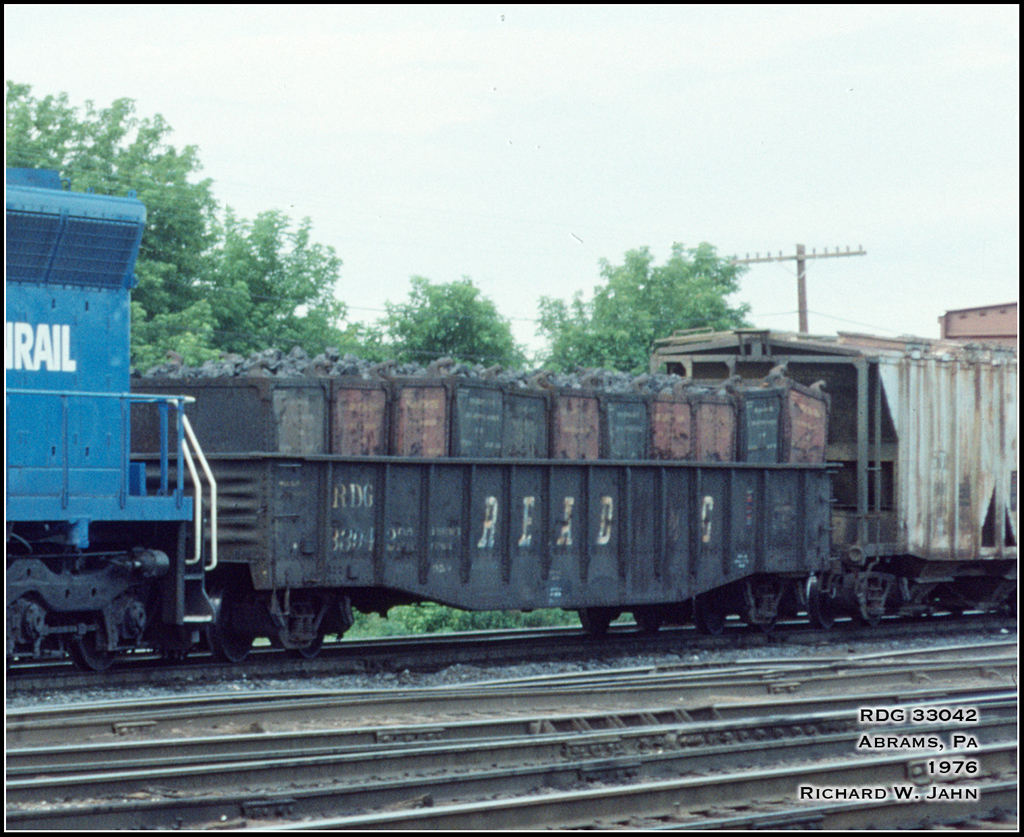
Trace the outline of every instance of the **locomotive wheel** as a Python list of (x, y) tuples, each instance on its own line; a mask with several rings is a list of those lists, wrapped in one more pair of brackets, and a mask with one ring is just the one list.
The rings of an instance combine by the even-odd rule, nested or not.
[(248, 655), (253, 643), (254, 638), (237, 632), (233, 629), (231, 622), (231, 602), (223, 589), (216, 589), (209, 597), (213, 610), (213, 618), (207, 627), (207, 640), (211, 651), (218, 660), (232, 664), (242, 662)]
[(102, 672), (108, 670), (114, 662), (115, 654), (106, 648), (106, 631), (101, 627), (97, 627), (96, 631), (74, 637), (71, 641), (69, 650), (74, 663), (81, 669), (87, 671)]
[(613, 608), (595, 607), (593, 608), (583, 608), (577, 611), (583, 628), (586, 633), (593, 636), (600, 636), (606, 634), (611, 622), (620, 614)]
[(706, 594), (697, 597), (694, 603), (694, 624), (701, 633), (713, 636), (718, 636), (724, 631), (727, 615), (724, 607), (721, 602)]

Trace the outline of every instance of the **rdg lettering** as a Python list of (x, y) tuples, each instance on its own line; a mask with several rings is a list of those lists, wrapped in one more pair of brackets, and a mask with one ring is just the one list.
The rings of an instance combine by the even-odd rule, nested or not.
[(333, 508), (370, 508), (373, 504), (373, 484), (362, 484), (350, 483), (335, 485), (333, 499)]
[(900, 708), (870, 707), (863, 707), (859, 709), (858, 718), (860, 724), (899, 724), (906, 722), (906, 713), (904, 709)]

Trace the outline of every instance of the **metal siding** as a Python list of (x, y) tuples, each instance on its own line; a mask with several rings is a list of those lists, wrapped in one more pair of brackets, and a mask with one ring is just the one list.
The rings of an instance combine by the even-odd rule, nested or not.
[[(499, 466), (475, 465), (462, 470), (461, 478), (470, 482), (464, 489), (469, 499), (469, 527), (465, 550), (463, 550), (461, 510), (448, 505), (447, 514), (434, 514), (430, 522), (432, 543), (436, 541), (442, 549), (451, 551), (451, 561), (460, 572), (450, 576), (445, 580), (466, 585), (480, 609), (508, 607), (514, 593), (509, 589), (510, 567), (509, 542), (508, 533), (512, 522), (509, 518), (509, 504), (505, 484), (506, 470)], [(450, 495), (458, 496), (457, 490)]]
[(586, 547), (580, 569), (580, 584), (588, 590), (588, 599), (593, 598), (599, 601), (621, 601), (624, 590), (620, 580), (620, 561), (632, 563), (641, 560), (641, 556), (633, 553), (627, 536), (631, 523), (625, 501), (629, 468), (604, 469), (587, 469), (587, 517), (581, 519), (586, 528)]
[(546, 516), (548, 523), (548, 569), (549, 597), (558, 596), (563, 603), (562, 607), (572, 607), (582, 601), (583, 585), (579, 582), (583, 575), (583, 565), (586, 552), (588, 533), (586, 527), (588, 521), (586, 503), (589, 493), (586, 489), (587, 472), (584, 465), (566, 468), (548, 468), (546, 475), (547, 482), (546, 493), (549, 504)]
[(693, 442), (694, 458), (700, 461), (727, 462), (736, 460), (737, 438), (737, 409), (730, 399), (719, 396), (702, 396), (694, 401)]
[(732, 569), (741, 574), (765, 571), (766, 556), (764, 555), (762, 534), (764, 526), (764, 511), (762, 507), (763, 490), (758, 480), (759, 471), (740, 471), (735, 473), (730, 487), (731, 491), (730, 505), (731, 517), (729, 522), (730, 544), (732, 555)]
[[(618, 515), (625, 524), (618, 527), (617, 535), (622, 539), (619, 561), (624, 588), (623, 595), (630, 600), (662, 600), (674, 584), (674, 576), (669, 572), (663, 545), (663, 501), (659, 489), (662, 471), (652, 468), (634, 468), (626, 470), (627, 490), (624, 496), (628, 506), (618, 510)], [(617, 521), (612, 517), (613, 526)]]
[(332, 384), (332, 392), (330, 409), (331, 419), (331, 453), (350, 456), (366, 456), (383, 455), (387, 453), (387, 390), (383, 384), (372, 384), (334, 380)]
[(562, 605), (561, 588), (552, 588), (548, 582), (550, 574), (550, 543), (547, 536), (546, 510), (544, 501), (547, 482), (547, 467), (541, 465), (509, 466), (508, 548), (510, 559), (509, 588), (511, 601), (535, 601), (538, 607), (558, 607)]
[[(189, 380), (144, 378), (132, 381), (132, 391), (141, 393), (186, 395), (197, 399), (184, 407), (205, 453), (279, 452), (293, 454), (319, 454), (327, 451), (330, 437), (329, 414), (330, 385), (327, 379), (285, 379), (261, 378)], [(133, 452), (151, 453), (159, 449), (157, 409), (151, 405), (138, 405), (132, 408)]]
[(501, 456), (513, 458), (546, 458), (548, 454), (548, 423), (549, 405), (547, 396), (539, 393), (517, 392), (504, 393)]
[(554, 459), (598, 459), (600, 454), (600, 412), (598, 398), (594, 395), (571, 394), (557, 391), (553, 396), (551, 430), (551, 452)]
[(54, 285), (62, 284), (103, 287), (124, 290), (132, 286), (134, 267), (146, 219), (146, 209), (136, 198), (106, 196), (21, 185), (9, 179), (6, 189), (6, 275), (8, 280)]
[(385, 503), (382, 527), (376, 539), (380, 553), (382, 582), (397, 589), (411, 591), (420, 589), (418, 559), (421, 549), (419, 530), (419, 523), (424, 517), (423, 507), (425, 492), (424, 481), (427, 475), (425, 469), (410, 465), (394, 465), (389, 468), (385, 482), (383, 497)]
[(324, 494), (319, 482), (324, 470), (316, 464), (299, 461), (275, 461), (270, 464), (269, 500), (271, 512), (270, 519), (274, 566), (272, 575), (274, 588), (316, 586), (326, 573), (319, 537), (322, 530), (319, 519), (320, 501)]
[[(890, 404), (898, 405), (894, 415), (899, 439), (898, 488), (900, 550), (933, 560), (968, 560), (978, 557), (1016, 556), (1016, 548), (1005, 545), (1005, 520), (1009, 507), (1010, 481), (1016, 466), (1016, 364), (951, 359), (906, 357), (883, 362), (882, 378)], [(1004, 532), (991, 546), (982, 546), (981, 530), (994, 496), (996, 533)], [(1009, 514), (1012, 536), (1016, 540), (1016, 513)]]
[(452, 455), (467, 457), (501, 457), (502, 451), (504, 398), (500, 388), (460, 384), (455, 387), (453, 403), (453, 424)]
[(825, 461), (825, 452), (828, 440), (829, 417), (827, 400), (801, 391), (795, 387), (789, 387), (786, 392), (786, 412), (784, 416), (784, 434), (787, 454), (783, 460), (794, 463), (821, 463)]
[(392, 405), (391, 430), (392, 437), (391, 454), (398, 456), (441, 457), (449, 454), (449, 387), (441, 383), (427, 383), (418, 381), (396, 382)]
[(663, 575), (663, 586), (667, 593), (675, 593), (675, 601), (683, 601), (693, 595), (695, 575), (694, 556), (698, 554), (699, 539), (695, 535), (695, 522), (698, 518), (695, 487), (698, 471), (693, 468), (667, 468), (661, 469), (663, 482), (662, 503), (659, 514), (664, 522), (665, 569)]
[(684, 460), (693, 458), (692, 444), (693, 440), (691, 404), (686, 400), (667, 398), (656, 398), (651, 405), (651, 458), (662, 460)]
[(414, 461), (268, 456), (214, 455), (210, 462), (218, 479), (222, 561), (249, 563), (256, 589), (329, 586), (355, 588), (386, 587), (415, 597), (473, 609), (606, 606), (680, 601), (777, 564), (795, 572), (821, 570), (828, 558), (828, 476), (825, 468), (809, 468), (589, 463), (487, 463), (456, 460)]
[(367, 586), (374, 583), (374, 556), (377, 543), (377, 518), (383, 471), (379, 466), (347, 461), (331, 462), (328, 501), (328, 526), (327, 539), (329, 555), (324, 583), (334, 586), (354, 585)]
[(276, 430), (276, 450), (281, 453), (292, 454), (318, 454), (328, 451), (327, 417), (328, 413), (328, 388), (325, 381), (323, 386), (303, 386), (288, 384), (274, 386), (272, 390), (272, 402), (274, 426)]
[(699, 468), (696, 474), (696, 495), (693, 502), (690, 518), (691, 537), (696, 541), (695, 559), (691, 565), (693, 588), (698, 592), (708, 590), (745, 573), (747, 562), (739, 572), (734, 572), (735, 556), (729, 554), (727, 542), (730, 530), (729, 475), (728, 471), (712, 468)]
[(425, 487), (420, 514), (406, 522), (416, 531), (419, 551), (417, 590), (436, 590), (439, 600), (446, 601), (463, 588), (472, 595), (490, 586), (499, 587), (492, 578), (500, 542), (492, 542), (477, 546), (485, 512), (483, 498), (498, 491), (497, 487), (475, 474), (476, 468), (449, 468), (427, 465), (424, 472), (429, 481)]
[(740, 439), (738, 460), (742, 461), (763, 464), (780, 462), (781, 394), (778, 390), (754, 391), (743, 391), (739, 398), (740, 412)]
[[(5, 381), (8, 389), (23, 389), (113, 393), (127, 392), (129, 385), (129, 296), (127, 292), (7, 282), (6, 323), (27, 323), (33, 331), (33, 359), (36, 369), (19, 368), (10, 355), (12, 348), (5, 339)], [(58, 339), (60, 357), (51, 362), (42, 359), (46, 353), (38, 338), (39, 327), (46, 327), (51, 334), (54, 328), (62, 330)], [(66, 370), (73, 363), (73, 371)]]
[(650, 433), (649, 416), (649, 406), (647, 400), (641, 397), (607, 395), (601, 397), (601, 411), (603, 434), (604, 457), (609, 459), (638, 460), (647, 459)]

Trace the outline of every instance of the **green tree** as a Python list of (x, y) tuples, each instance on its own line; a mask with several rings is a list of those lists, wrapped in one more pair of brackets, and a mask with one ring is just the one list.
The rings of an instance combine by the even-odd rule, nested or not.
[(8, 166), (56, 169), (75, 191), (95, 190), (99, 194), (126, 195), (133, 189), (147, 208), (147, 221), (136, 269), (139, 286), (133, 291), (133, 318), (136, 325), (151, 325), (133, 333), (133, 354), (146, 345), (142, 340), (164, 343), (166, 348), (190, 349), (178, 344), (173, 326), (174, 316), (187, 312), (186, 322), (198, 323), (197, 318), (208, 310), (201, 307), (197, 280), (206, 270), (205, 260), (213, 241), (216, 206), (210, 179), (196, 179), (202, 167), (194, 144), (178, 150), (166, 141), (173, 129), (160, 115), (144, 119), (135, 116), (135, 102), (126, 98), (115, 100), (109, 108), (98, 108), (89, 100), (82, 111), (70, 105), (67, 94), (34, 98), (29, 85), (6, 82), (6, 153)]
[(739, 288), (739, 276), (747, 269), (718, 256), (713, 246), (707, 243), (688, 249), (677, 243), (672, 246), (672, 255), (664, 265), (656, 266), (648, 247), (627, 251), (623, 265), (613, 265), (602, 258), (600, 272), (606, 283), (594, 288), (593, 298), (586, 302), (579, 291), (570, 302), (544, 297), (539, 300), (539, 332), (547, 337), (550, 346), (545, 358), (548, 364), (562, 369), (599, 366), (634, 372), (646, 371), (654, 339), (670, 335), (675, 330), (709, 326), (721, 330), (748, 326), (744, 318), (749, 309), (746, 302), (733, 309), (725, 299)]
[(499, 315), (493, 302), (483, 297), (469, 278), (446, 283), (433, 283), (424, 277), (413, 276), (408, 301), (404, 303), (386, 303), (387, 314), (380, 321), (395, 356), (399, 359), (424, 363), (445, 356), (461, 361), (488, 365), (519, 366), (526, 362), (523, 348), (515, 343), (509, 321)]
[(133, 300), (131, 304), (132, 324), (132, 364), (136, 369), (144, 371), (156, 365), (166, 362), (168, 350), (172, 350), (179, 355), (186, 365), (200, 365), (204, 362), (219, 357), (221, 351), (213, 347), (214, 340), (213, 309), (208, 300), (201, 300), (180, 311), (162, 313), (150, 318), (146, 317), (141, 305)]
[(77, 192), (92, 188), (99, 194), (126, 195), (133, 189), (147, 208), (147, 222), (136, 267), (138, 283), (132, 298), (132, 363), (140, 369), (162, 362), (168, 349), (178, 352), (187, 364), (198, 364), (226, 350), (243, 352), (273, 346), (288, 348), (297, 344), (314, 354), (329, 345), (353, 348), (361, 341), (379, 345), (379, 335), (363, 326), (349, 325), (342, 330), (345, 306), (333, 296), (341, 263), (333, 249), (310, 241), (311, 221), (305, 218), (295, 230), (283, 212), (263, 212), (252, 222), (236, 218), (229, 208), (219, 222), (210, 179), (197, 179), (202, 168), (196, 146), (173, 147), (167, 141), (172, 129), (162, 117), (138, 118), (132, 99), (117, 99), (109, 108), (99, 109), (89, 100), (82, 111), (70, 105), (67, 94), (35, 98), (29, 85), (6, 82), (6, 138), (7, 166), (56, 169)]
[(293, 231), (290, 219), (277, 210), (260, 213), (253, 222), (237, 218), (229, 208), (219, 229), (220, 243), (211, 256), (212, 267), (207, 278), (198, 285), (217, 301), (213, 313), (216, 330), (214, 342), (219, 348), (243, 354), (269, 346), (289, 348), (298, 344), (311, 353), (321, 352), (326, 346), (344, 346), (356, 339), (355, 332), (344, 333), (339, 326), (346, 314), (346, 306), (333, 295), (342, 263), (334, 249), (311, 241), (311, 219), (305, 218)]

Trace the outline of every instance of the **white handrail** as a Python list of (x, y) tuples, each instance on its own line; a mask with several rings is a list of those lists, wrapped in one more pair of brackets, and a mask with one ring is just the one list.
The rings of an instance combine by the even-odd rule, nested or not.
[(196, 555), (192, 563), (199, 559), (201, 552), (201, 536), (202, 494), (198, 479), (189, 450), (190, 445), (193, 449), (209, 482), (211, 511), (210, 520), (210, 536), (211, 542), (210, 559), (205, 567), (205, 571), (211, 571), (217, 566), (218, 556), (217, 485), (215, 478), (187, 417), (182, 410), (181, 417), (185, 433), (188, 441), (184, 447), (186, 461), (196, 486)]
[(202, 501), (203, 491), (201, 482), (190, 451), (187, 440), (182, 448), (185, 461), (191, 476), (194, 489), (194, 558), (185, 562), (189, 564), (195, 564), (201, 559), (202, 531), (201, 519), (202, 515)]

